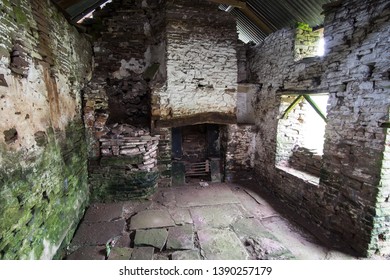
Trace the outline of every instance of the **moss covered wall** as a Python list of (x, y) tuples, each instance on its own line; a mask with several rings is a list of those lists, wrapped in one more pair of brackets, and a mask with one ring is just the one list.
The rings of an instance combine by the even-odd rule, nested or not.
[(91, 47), (87, 40), (72, 26), (66, 20), (49, 1), (27, 0), (0, 0), (1, 13), (0, 22), (0, 204), (0, 259), (51, 259), (60, 256), (61, 248), (68, 244), (88, 202), (86, 143), (81, 115), (81, 91), (91, 73)]

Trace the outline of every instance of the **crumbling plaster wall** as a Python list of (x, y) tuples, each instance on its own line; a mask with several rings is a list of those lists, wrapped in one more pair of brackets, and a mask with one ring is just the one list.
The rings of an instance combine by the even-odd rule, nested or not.
[[(362, 255), (377, 253), (384, 254), (389, 253), (390, 225), (388, 170), (388, 158), (384, 152), (386, 129), (381, 127), (381, 123), (389, 118), (389, 29), (390, 6), (387, 1), (350, 1), (328, 6), (325, 12), (325, 29), (326, 55), (321, 58), (304, 59), (294, 64), (294, 30), (282, 30), (272, 34), (261, 44), (252, 49), (249, 56), (250, 81), (259, 84), (262, 88), (256, 99), (256, 142), (255, 169), (257, 177), (263, 181), (267, 187), (285, 202), (287, 206), (302, 217), (319, 235), (335, 243), (344, 243)], [(323, 161), (319, 183), (307, 182), (292, 174), (276, 167), (277, 135), (278, 120), (281, 116), (280, 105), (280, 94), (301, 90), (309, 92), (329, 92), (328, 112), (325, 139)]]
[(91, 47), (88, 41), (73, 27), (65, 19), (49, 1), (29, 1), (23, 0), (13, 1), (1, 0), (0, 35), (0, 169), (0, 259), (52, 259), (60, 248), (67, 245), (74, 232), (88, 202), (86, 145), (81, 115), (81, 90), (91, 74)]
[[(237, 36), (235, 20), (229, 14), (219, 11), (216, 4), (206, 1), (167, 1), (167, 7), (166, 11), (167, 19), (166, 39), (167, 45), (167, 79), (166, 83), (153, 89), (152, 114), (153, 119), (164, 120), (186, 118), (207, 113), (218, 113), (213, 116), (225, 116), (225, 118), (234, 119), (236, 107), (237, 73), (237, 59), (236, 55), (237, 43)], [(213, 122), (212, 118), (203, 121)]]

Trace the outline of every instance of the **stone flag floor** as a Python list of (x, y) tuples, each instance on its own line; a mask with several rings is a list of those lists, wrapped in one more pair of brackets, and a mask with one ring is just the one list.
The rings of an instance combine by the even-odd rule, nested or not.
[(259, 195), (237, 184), (216, 183), (203, 187), (195, 183), (181, 187), (160, 189), (150, 200), (92, 204), (88, 209), (68, 249), (68, 253), (65, 259), (74, 260), (88, 259), (89, 260), (202, 260), (289, 259), (352, 259), (353, 257), (321, 246), (315, 238), (281, 216)]

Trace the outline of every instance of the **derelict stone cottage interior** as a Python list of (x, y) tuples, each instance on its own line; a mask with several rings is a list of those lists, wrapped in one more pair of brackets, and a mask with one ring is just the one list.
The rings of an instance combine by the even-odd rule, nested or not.
[(389, 130), (390, 82), (390, 2), (386, 0), (301, 0), (297, 1), (235, 0), (43, 0), (0, 1), (0, 259), (277, 259), (390, 258), (390, 134)]

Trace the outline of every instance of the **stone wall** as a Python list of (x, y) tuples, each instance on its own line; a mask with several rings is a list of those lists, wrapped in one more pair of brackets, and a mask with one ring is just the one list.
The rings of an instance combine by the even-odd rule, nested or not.
[[(105, 5), (101, 10), (95, 11), (93, 19), (87, 20), (83, 23), (94, 40), (94, 52), (95, 56), (94, 75), (85, 92), (84, 99), (84, 116), (89, 146), (90, 170), (90, 187), (92, 191), (92, 200), (97, 201), (110, 201), (144, 197), (151, 194), (155, 190), (159, 173), (156, 166), (157, 154), (158, 136), (150, 136), (150, 95), (151, 87), (166, 80), (165, 53), (165, 1), (123, 1), (115, 0)], [(117, 130), (123, 127), (125, 135)], [(126, 135), (128, 129), (132, 130)]]
[(90, 158), (99, 157), (99, 138), (108, 132), (105, 124), (125, 123), (142, 129), (150, 127), (150, 91), (153, 84), (165, 81), (165, 15), (164, 11), (165, 1), (123, 1), (115, 0), (110, 3), (106, 4), (103, 9), (95, 11), (93, 19), (86, 20), (83, 24), (94, 39), (94, 75), (84, 94), (84, 117), (88, 133), (88, 138), (90, 149)]
[(225, 155), (224, 161), (224, 169), (225, 181), (230, 182), (240, 178), (253, 171), (255, 150), (255, 125), (250, 125), (239, 124), (237, 125), (228, 125), (221, 129), (222, 139), (221, 138), (223, 154)]
[(374, 220), (375, 225), (377, 225), (372, 236), (373, 236), (372, 243), (377, 244), (383, 254), (390, 254), (390, 239), (389, 234), (390, 222), (388, 217), (390, 194), (390, 130), (387, 128), (386, 143), (382, 164), (381, 179), (380, 186), (377, 197), (377, 214)]
[[(233, 123), (235, 119), (237, 78), (237, 59), (236, 55), (237, 41), (236, 21), (230, 15), (219, 10), (217, 4), (206, 1), (167, 1), (167, 28), (166, 32), (167, 40), (167, 82), (162, 86), (153, 89), (152, 116), (154, 120), (165, 120), (164, 126), (183, 126), (197, 123), (216, 122), (228, 122)], [(178, 125), (174, 121), (178, 119), (188, 119)]]
[(159, 145), (158, 146), (158, 155), (157, 159), (158, 169), (160, 173), (159, 182), (159, 187), (172, 187), (172, 128), (159, 128), (158, 129), (154, 129), (153, 134), (160, 135)]
[[(255, 169), (257, 177), (279, 197), (283, 200), (288, 207), (312, 224), (312, 228), (321, 229), (321, 235), (334, 243), (346, 244), (362, 255), (388, 252), (389, 218), (388, 185), (384, 171), (387, 162), (384, 156), (386, 129), (380, 127), (381, 122), (389, 119), (389, 71), (387, 54), (389, 50), (388, 40), (390, 7), (387, 1), (350, 1), (337, 4), (331, 4), (325, 7), (325, 36), (326, 46), (325, 57), (309, 59), (294, 62), (294, 30), (282, 30), (272, 34), (261, 44), (249, 51), (250, 82), (257, 82), (262, 89), (256, 98), (256, 142)], [(278, 120), (281, 116), (279, 109), (281, 104), (280, 95), (294, 92), (306, 93), (321, 92), (329, 92), (329, 100), (323, 159), (319, 184), (304, 183), (301, 179), (287, 180), (292, 175), (283, 169), (276, 168), (277, 134)]]
[(296, 61), (304, 58), (317, 56), (320, 48), (320, 40), (323, 36), (323, 29), (319, 29), (314, 31), (310, 26), (304, 23), (298, 23), (295, 32), (295, 59)]
[(89, 181), (91, 188), (91, 201), (125, 201), (134, 198), (142, 198), (146, 197), (154, 192), (157, 186), (157, 181), (159, 173), (157, 167), (157, 152), (159, 141), (159, 136), (152, 137), (148, 131), (136, 128), (129, 125), (120, 125), (116, 124), (108, 127), (111, 132), (99, 139), (101, 152), (101, 157), (97, 159), (91, 159), (89, 167)]
[(88, 202), (86, 145), (81, 115), (81, 90), (91, 73), (91, 47), (87, 40), (47, 1), (12, 1), (0, 0), (1, 11), (0, 24), (0, 127), (1, 134), (0, 143), (0, 259), (50, 259), (60, 254), (60, 249), (68, 244)]

